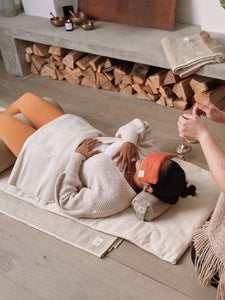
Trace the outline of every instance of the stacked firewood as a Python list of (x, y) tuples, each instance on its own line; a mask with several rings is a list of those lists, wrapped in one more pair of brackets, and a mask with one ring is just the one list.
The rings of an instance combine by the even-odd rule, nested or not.
[(208, 101), (212, 103), (218, 107), (222, 110), (225, 110), (225, 82), (221, 80), (206, 77), (202, 76), (194, 76), (194, 78), (190, 81), (190, 85), (192, 89), (194, 94), (192, 99), (192, 103)]
[(142, 99), (154, 101), (158, 104), (164, 105), (184, 110), (197, 101), (207, 100), (217, 102), (214, 100), (225, 96), (225, 82), (224, 84), (218, 80), (199, 76), (191, 76), (185, 79), (181, 79), (170, 70), (155, 67), (143, 64), (108, 58), (103, 56), (85, 53), (80, 51), (70, 50), (64, 48), (34, 43), (32, 46), (25, 48), (25, 58), (27, 62), (31, 64), (31, 72), (38, 75), (51, 77), (52, 79), (67, 80), (70, 82), (96, 88), (100, 88), (115, 92), (120, 92), (131, 95), (135, 94), (138, 99)]

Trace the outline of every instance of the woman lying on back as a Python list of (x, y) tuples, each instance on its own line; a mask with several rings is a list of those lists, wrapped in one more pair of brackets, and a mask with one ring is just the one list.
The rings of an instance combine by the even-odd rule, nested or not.
[[(136, 119), (119, 128), (115, 137), (108, 137), (102, 132), (93, 127), (84, 119), (72, 114), (65, 114), (42, 98), (27, 92), (0, 115), (0, 137), (18, 158), (10, 176), (9, 182), (17, 187), (27, 195), (45, 204), (57, 202), (60, 209), (65, 213), (75, 217), (89, 217), (93, 218), (106, 217), (120, 212), (129, 207), (135, 195), (143, 189), (155, 195), (161, 200), (172, 204), (176, 203), (180, 196), (195, 195), (195, 186), (187, 186), (185, 174), (179, 165), (169, 158), (177, 155), (160, 153), (158, 149), (151, 138), (151, 130), (148, 122)], [(35, 129), (12, 116), (21, 112), (33, 123)]]

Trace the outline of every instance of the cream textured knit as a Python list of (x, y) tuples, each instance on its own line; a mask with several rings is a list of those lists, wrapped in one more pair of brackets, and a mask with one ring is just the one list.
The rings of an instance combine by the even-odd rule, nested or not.
[(212, 216), (210, 221), (205, 223), (205, 224), (202, 228), (197, 230), (193, 235), (194, 245), (198, 259), (196, 265), (196, 269), (199, 276), (199, 282), (202, 286), (206, 287), (210, 286), (210, 282), (217, 272), (220, 279), (219, 284), (217, 290), (217, 300), (225, 300), (225, 194), (221, 193), (215, 209)]
[[(135, 119), (122, 127), (118, 130), (115, 137), (106, 137), (104, 133), (94, 128), (85, 120), (77, 116), (69, 114), (66, 114), (45, 125), (28, 138), (18, 158), (10, 176), (9, 183), (17, 186), (23, 193), (44, 203), (54, 203), (56, 198), (59, 205), (64, 212), (73, 216), (80, 217), (90, 217), (95, 218), (108, 216), (119, 212), (130, 206), (132, 200), (136, 194), (124, 178), (110, 157), (102, 153), (94, 156), (85, 161), (83, 156), (74, 152), (78, 145), (86, 139), (96, 137), (104, 143), (111, 143), (120, 140), (132, 142), (136, 145), (139, 152), (144, 156), (159, 151), (151, 137), (151, 130), (148, 123), (139, 119)], [(54, 194), (55, 188), (56, 184), (56, 194)]]

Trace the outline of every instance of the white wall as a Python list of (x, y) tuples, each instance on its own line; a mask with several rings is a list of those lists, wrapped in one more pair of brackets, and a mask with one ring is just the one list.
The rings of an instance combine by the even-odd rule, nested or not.
[[(176, 17), (176, 22), (189, 24), (200, 25), (204, 29), (208, 31), (212, 31), (225, 33), (225, 10), (220, 5), (219, 0), (177, 0)], [(23, 0), (29, 2), (35, 1), (39, 6), (44, 0), (41, 1), (37, 0)], [(53, 0), (56, 2), (62, 3), (69, 0)], [(0, 0), (0, 9), (4, 8), (3, 7), (2, 2), (3, 0)], [(20, 0), (14, 0), (17, 5)], [(44, 10), (46, 7), (46, 2), (42, 9)], [(74, 2), (77, 0), (72, 0), (70, 2)]]
[(219, 0), (210, 0), (212, 1), (207, 0), (207, 9), (205, 9), (205, 10), (202, 17), (202, 21), (201, 26), (202, 24), (202, 29), (209, 31), (211, 31), (225, 33), (225, 9), (221, 7)]
[[(176, 15), (176, 21), (180, 23), (184, 23), (197, 25), (201, 25), (202, 17), (202, 1), (207, 2), (208, 0), (181, 0), (177, 0)], [(216, 0), (210, 0), (208, 1), (218, 1)]]
[(201, 28), (208, 31), (218, 32), (225, 33), (225, 9), (221, 7), (219, 0), (177, 0), (176, 19), (177, 22), (190, 24), (201, 25)]

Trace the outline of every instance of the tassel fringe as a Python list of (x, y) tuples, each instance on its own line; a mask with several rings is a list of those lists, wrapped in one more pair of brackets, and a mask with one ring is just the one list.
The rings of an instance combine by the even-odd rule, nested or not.
[(216, 54), (216, 60), (220, 60), (217, 62), (223, 62), (221, 61), (225, 60), (225, 52), (224, 48), (213, 39), (208, 32), (204, 31), (202, 31), (201, 30), (200, 35), (203, 41), (208, 47), (212, 52), (212, 53)]
[(198, 276), (198, 280), (200, 285), (204, 287), (209, 287), (212, 280), (213, 279), (215, 283), (214, 276), (218, 275), (220, 279), (217, 283), (218, 283), (217, 294), (217, 300), (225, 300), (225, 269), (224, 265), (220, 261), (213, 250), (213, 247), (208, 238), (207, 231), (210, 222), (206, 222), (201, 229), (198, 229), (193, 235), (194, 245), (196, 252), (195, 268)]

